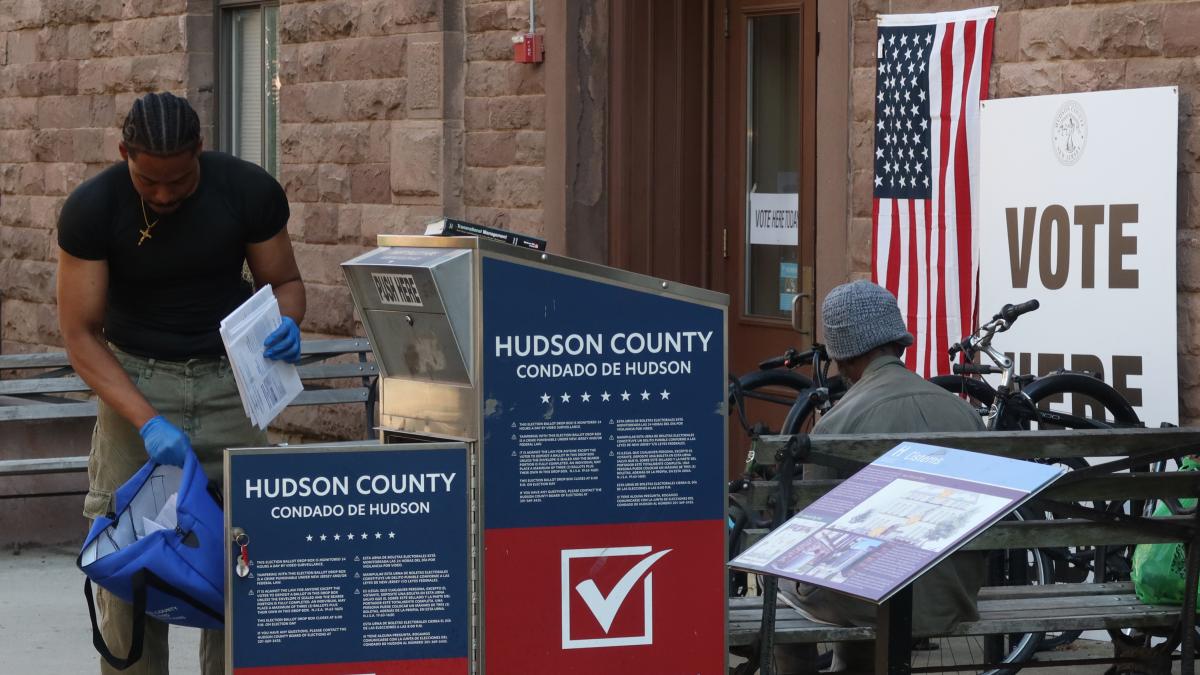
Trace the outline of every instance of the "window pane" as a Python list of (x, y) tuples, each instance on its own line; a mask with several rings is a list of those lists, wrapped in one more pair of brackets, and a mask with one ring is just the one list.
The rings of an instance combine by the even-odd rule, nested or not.
[(232, 52), (231, 85), (231, 152), (244, 159), (261, 165), (263, 158), (263, 32), (261, 7), (232, 10), (230, 44)]
[(800, 93), (800, 14), (752, 17), (748, 22), (747, 85), (747, 211), (746, 306), (750, 315), (783, 318), (790, 317), (791, 303), (798, 286), (799, 223)]

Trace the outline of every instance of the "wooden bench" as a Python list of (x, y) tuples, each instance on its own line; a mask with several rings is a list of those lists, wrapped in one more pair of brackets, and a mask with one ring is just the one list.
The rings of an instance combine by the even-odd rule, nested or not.
[[(33, 375), (0, 380), (0, 433), (8, 423), (95, 417), (96, 401), (78, 398), (90, 394), (90, 388), (74, 373), (64, 352), (39, 353), (0, 355), (0, 373), (16, 373), (23, 376), (32, 371), (41, 371)], [(370, 343), (365, 337), (341, 339), (307, 340), (302, 342), (302, 357), (298, 370), (305, 389), (288, 407), (339, 404), (362, 404), (364, 412), (364, 439), (374, 434), (378, 368), (368, 357), (371, 353)], [(87, 456), (44, 458), (0, 458), (0, 477), (11, 477), (86, 472)], [(32, 492), (17, 491), (0, 494), (0, 500), (44, 496), (50, 497), (84, 494), (78, 491)], [(328, 386), (331, 380), (357, 379), (359, 386), (343, 387)], [(326, 361), (345, 355), (356, 356), (354, 362), (330, 363)]]
[[(730, 599), (729, 642), (734, 652), (752, 656), (743, 672), (749, 672), (773, 644), (877, 640), (876, 672), (931, 672), (942, 668), (913, 668), (909, 660), (913, 637), (953, 637), (1083, 630), (1108, 630), (1114, 643), (1113, 658), (1055, 660), (1054, 665), (1075, 666), (1098, 662), (1135, 665), (1142, 672), (1170, 672), (1171, 652), (1182, 645), (1182, 673), (1193, 673), (1195, 652), (1195, 594), (1200, 567), (1200, 527), (1195, 514), (1148, 519), (1115, 512), (1102, 513), (1080, 506), (1080, 502), (1138, 503), (1159, 498), (1176, 498), (1200, 496), (1200, 472), (1155, 473), (1136, 470), (1167, 458), (1177, 458), (1200, 451), (1200, 429), (1132, 429), (1120, 430), (1034, 432), (994, 432), (886, 435), (763, 437), (755, 445), (756, 456), (820, 464), (845, 469), (860, 467), (906, 440), (1024, 459), (1051, 460), (1071, 457), (1106, 458), (1113, 461), (1066, 474), (1026, 506), (1034, 511), (1054, 513), (1053, 519), (999, 522), (966, 545), (966, 550), (1096, 548), (1100, 568), (1115, 547), (1140, 543), (1185, 542), (1188, 546), (1187, 569), (1190, 607), (1146, 605), (1137, 598), (1129, 582), (1093, 583), (1057, 583), (1045, 586), (992, 586), (983, 588), (979, 600), (980, 620), (961, 623), (946, 635), (924, 636), (905, 632), (912, 625), (882, 611), (880, 629), (831, 626), (806, 620), (799, 613), (767, 596)], [(748, 509), (769, 509), (789, 498), (793, 510), (809, 504), (840, 482), (833, 480), (796, 481), (788, 485), (777, 481), (746, 483), (739, 497)], [(1127, 628), (1171, 636), (1155, 648), (1143, 647), (1116, 631)], [(764, 606), (773, 606), (773, 629), (767, 636), (763, 625)], [(767, 530), (746, 530), (742, 550), (762, 536)], [(976, 668), (995, 667), (994, 649)], [(766, 659), (760, 672), (773, 673), (773, 665)], [(889, 655), (885, 639), (893, 642)]]

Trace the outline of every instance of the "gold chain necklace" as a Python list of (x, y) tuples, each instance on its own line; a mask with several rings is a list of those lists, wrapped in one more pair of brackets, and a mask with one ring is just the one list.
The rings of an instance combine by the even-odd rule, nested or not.
[(145, 227), (145, 229), (140, 230), (140, 237), (137, 245), (140, 247), (145, 240), (152, 238), (152, 229), (160, 222), (161, 218), (157, 219), (152, 222), (149, 221), (143, 199), (139, 198), (139, 203), (140, 201)]

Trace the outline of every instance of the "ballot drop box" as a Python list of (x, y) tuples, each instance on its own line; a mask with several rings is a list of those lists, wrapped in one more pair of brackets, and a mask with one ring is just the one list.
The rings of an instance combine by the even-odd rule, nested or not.
[[(255, 527), (285, 529), (307, 558), (331, 557), (340, 579), (370, 579), (370, 583), (325, 584), (345, 599), (327, 607), (353, 620), (307, 638), (312, 651), (336, 644), (340, 654), (298, 670), (278, 669), (261, 660), (246, 673), (726, 673), (726, 295), (475, 237), (380, 236), (378, 248), (343, 264), (355, 305), (372, 345), (380, 374), (380, 437), (375, 447), (315, 447), (325, 466), (262, 460), (263, 476), (232, 473), (231, 491), (246, 493), (246, 478), (286, 475), (313, 490), (317, 476), (340, 476), (358, 515), (325, 516), (298, 528), (267, 514)], [(247, 578), (232, 573), (229, 595), (235, 599), (233, 635), (242, 616), (235, 604)], [(247, 529), (252, 560), (257, 536), (239, 522), (239, 503), (229, 508), (230, 530)], [(253, 491), (254, 499), (285, 489), (267, 481)], [(271, 622), (258, 590), (256, 622)], [(311, 594), (304, 601), (321, 605), (323, 595)]]

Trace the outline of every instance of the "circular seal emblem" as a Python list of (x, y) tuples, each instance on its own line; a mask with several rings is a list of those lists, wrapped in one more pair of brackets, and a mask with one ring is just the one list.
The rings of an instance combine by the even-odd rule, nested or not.
[(1087, 120), (1083, 108), (1074, 100), (1063, 103), (1054, 118), (1052, 133), (1052, 146), (1059, 162), (1065, 166), (1074, 165), (1081, 157), (1085, 148), (1087, 139)]

